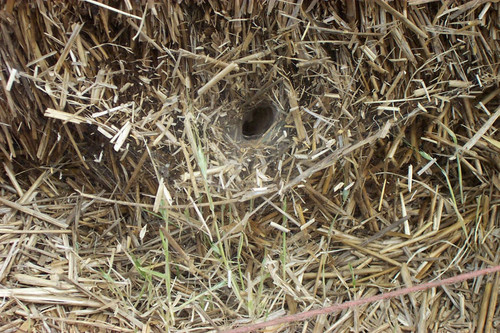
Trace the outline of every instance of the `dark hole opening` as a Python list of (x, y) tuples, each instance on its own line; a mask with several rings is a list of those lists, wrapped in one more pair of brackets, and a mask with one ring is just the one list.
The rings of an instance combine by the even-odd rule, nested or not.
[(273, 123), (274, 119), (274, 115), (273, 108), (269, 105), (260, 105), (246, 112), (243, 118), (242, 129), (242, 136), (248, 139), (252, 139), (261, 136), (270, 128)]

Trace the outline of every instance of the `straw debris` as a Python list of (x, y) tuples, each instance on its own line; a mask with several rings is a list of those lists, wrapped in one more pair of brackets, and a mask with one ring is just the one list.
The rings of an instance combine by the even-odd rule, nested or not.
[[(380, 293), (498, 264), (500, 259), (500, 86), (500, 4), (495, 1), (245, 1), (15, 1), (7, 0), (0, 5), (0, 169), (0, 332), (42, 331), (197, 332), (220, 330)], [(293, 332), (459, 331), (492, 332), (499, 330), (498, 274), (369, 305), (269, 330)], [(269, 110), (264, 124), (252, 118), (263, 105)]]

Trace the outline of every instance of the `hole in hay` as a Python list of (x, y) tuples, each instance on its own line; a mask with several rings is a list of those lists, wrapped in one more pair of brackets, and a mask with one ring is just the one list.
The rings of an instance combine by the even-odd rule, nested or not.
[(245, 139), (249, 140), (258, 138), (262, 136), (272, 125), (274, 121), (274, 110), (271, 104), (260, 104), (255, 107), (245, 112), (242, 123), (242, 134)]

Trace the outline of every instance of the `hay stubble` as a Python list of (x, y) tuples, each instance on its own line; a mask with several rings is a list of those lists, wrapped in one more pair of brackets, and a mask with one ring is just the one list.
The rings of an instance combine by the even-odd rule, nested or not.
[[(178, 2), (6, 2), (0, 6), (0, 128), (1, 175), (0, 180), (0, 331), (208, 331), (268, 319), (454, 275), (499, 263), (500, 212), (499, 107), (499, 6), (498, 2), (387, 1), (335, 1), (240, 1)], [(498, 278), (487, 277), (370, 304), (272, 330), (307, 331), (493, 331), (498, 328)], [(274, 111), (271, 127), (250, 122), (250, 141), (241, 136), (246, 112), (262, 102), (270, 103)]]

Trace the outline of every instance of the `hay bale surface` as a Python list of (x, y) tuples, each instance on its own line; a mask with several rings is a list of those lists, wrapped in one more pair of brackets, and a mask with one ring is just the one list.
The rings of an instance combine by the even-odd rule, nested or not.
[[(500, 85), (499, 3), (494, 1), (453, 2), (447, 1), (239, 1), (157, 2), (119, 1), (19, 2), (8, 0), (0, 5), (0, 153), (2, 160), (0, 179), (0, 332), (175, 331), (196, 332), (235, 327), (449, 276), (499, 263), (500, 211)], [(462, 331), (491, 332), (500, 328), (497, 300), (499, 279), (497, 275), (371, 304), (303, 322), (274, 327), (267, 331), (309, 332)]]

